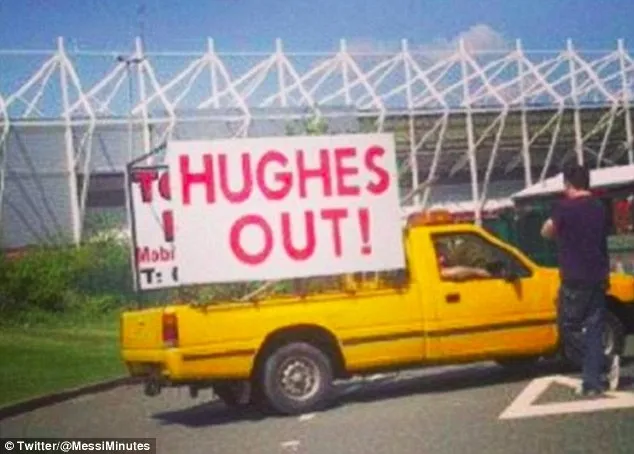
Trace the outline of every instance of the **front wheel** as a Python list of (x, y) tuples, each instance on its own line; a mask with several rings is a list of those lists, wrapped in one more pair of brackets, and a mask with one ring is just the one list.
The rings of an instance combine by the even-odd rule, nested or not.
[(604, 351), (606, 355), (620, 355), (623, 353), (625, 345), (625, 329), (622, 322), (611, 312), (609, 310), (606, 314), (605, 327), (603, 335), (603, 341)]
[(298, 342), (285, 345), (272, 353), (266, 360), (263, 367), (261, 377), (262, 390), (270, 406), (277, 412), (288, 415), (304, 413), (324, 408), (329, 402), (333, 394), (333, 372), (330, 358), (319, 349), (307, 343)]
[[(617, 316), (609, 310), (605, 315), (605, 322), (602, 340), (605, 355), (609, 356), (614, 355), (622, 355), (625, 344), (625, 329), (623, 324)], [(563, 348), (565, 364), (577, 368), (581, 368), (583, 364), (583, 353), (577, 347)], [(583, 348), (583, 341), (579, 347)]]

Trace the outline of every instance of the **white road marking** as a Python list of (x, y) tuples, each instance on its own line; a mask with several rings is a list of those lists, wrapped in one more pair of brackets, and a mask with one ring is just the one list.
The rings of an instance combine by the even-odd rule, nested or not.
[(300, 422), (307, 421), (312, 419), (317, 415), (314, 413), (310, 413), (308, 414), (304, 414), (299, 416), (299, 418), (298, 418)]
[(365, 381), (372, 382), (385, 379), (391, 378), (396, 376), (396, 374), (392, 374), (378, 373), (380, 374), (375, 374), (367, 376), (365, 380)]
[(296, 450), (300, 444), (301, 443), (297, 440), (290, 440), (281, 443), (281, 447), (284, 449), (287, 449)]
[(568, 402), (560, 402), (536, 405), (533, 404), (544, 391), (553, 384), (559, 384), (574, 389), (580, 388), (581, 380), (559, 375), (537, 378), (531, 382), (504, 411), (498, 419), (512, 419), (574, 413), (581, 413), (634, 407), (634, 393), (624, 392), (605, 392), (606, 397)]

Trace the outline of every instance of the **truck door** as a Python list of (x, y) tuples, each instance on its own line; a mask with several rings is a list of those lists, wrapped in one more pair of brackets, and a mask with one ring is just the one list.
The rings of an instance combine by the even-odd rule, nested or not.
[(552, 341), (555, 320), (545, 319), (543, 313), (538, 311), (536, 301), (543, 296), (537, 279), (532, 279), (533, 270), (509, 250), (502, 247), (476, 231), (455, 232), (434, 234), (432, 239), (438, 259), (438, 287), (436, 316), (429, 330), (429, 339), (439, 350), (440, 355), (445, 358), (471, 357), (481, 355), (542, 352)]
[(405, 269), (379, 273), (376, 285), (366, 280), (367, 287), (361, 284), (354, 299), (354, 310), (350, 306), (333, 323), (340, 333), (349, 370), (394, 364), (415, 363), (420, 361), (424, 358), (423, 312), (419, 286), (410, 276), (408, 264)]

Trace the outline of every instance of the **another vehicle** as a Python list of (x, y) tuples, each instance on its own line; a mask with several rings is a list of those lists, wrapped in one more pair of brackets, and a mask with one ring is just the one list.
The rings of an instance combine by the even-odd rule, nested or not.
[[(209, 304), (199, 301), (124, 312), (121, 317), (122, 356), (131, 375), (143, 378), (147, 395), (157, 395), (165, 386), (188, 386), (194, 394), (201, 388), (210, 387), (228, 404), (264, 403), (281, 414), (296, 414), (325, 408), (334, 397), (333, 381), (353, 375), (419, 366), (492, 360), (509, 365), (559, 353), (556, 300), (560, 277), (557, 269), (538, 266), (517, 249), (473, 224), (455, 224), (444, 218), (420, 214), (412, 217), (403, 231), (403, 245), (408, 263), (405, 269), (378, 273), (373, 280), (363, 276), (343, 276), (341, 291), (277, 297), (241, 302), (231, 301)], [(612, 273), (608, 295), (610, 309), (605, 339), (606, 350), (621, 351), (626, 336), (634, 331), (634, 277)], [(459, 249), (461, 260), (471, 260), (465, 265), (484, 269), (489, 277), (475, 277), (457, 281), (442, 279), (440, 254), (443, 244)]]

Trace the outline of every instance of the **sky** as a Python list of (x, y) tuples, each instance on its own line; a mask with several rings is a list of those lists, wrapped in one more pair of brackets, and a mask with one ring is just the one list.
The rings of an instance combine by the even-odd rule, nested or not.
[[(538, 57), (534, 50), (563, 51), (569, 38), (584, 57), (584, 51), (610, 52), (617, 49), (617, 39), (623, 39), (631, 54), (634, 49), (634, 0), (243, 0), (0, 0), (0, 96), (6, 98), (24, 86), (53, 53), (59, 36), (63, 38), (84, 90), (98, 85), (113, 68), (117, 55), (130, 55), (134, 50), (134, 37), (143, 36), (145, 52), (187, 52), (200, 55), (206, 51), (208, 38), (212, 38), (219, 53), (248, 52), (273, 53), (276, 39), (281, 38), (286, 52), (335, 52), (342, 39), (346, 39), (348, 50), (354, 52), (399, 51), (402, 39), (408, 39), (411, 51), (439, 50), (438, 56), (454, 50), (461, 39), (469, 51), (501, 51), (504, 55), (520, 39), (527, 56)], [(39, 80), (29, 88), (30, 93), (15, 98), (9, 105), (9, 115), (38, 112), (40, 116), (58, 116), (62, 94), (53, 82), (47, 84), (43, 97), (36, 94), (43, 80), (51, 81), (44, 70)], [(171, 80), (196, 57), (190, 56), (182, 59), (151, 56), (150, 61), (159, 83)], [(232, 75), (245, 74), (261, 57), (241, 57), (234, 59), (223, 59)], [(119, 90), (109, 106), (122, 113), (131, 101), (118, 84)], [(179, 106), (198, 104), (198, 97), (210, 91), (199, 83)], [(261, 102), (277, 86), (274, 81), (258, 89)], [(306, 61), (299, 58), (293, 63), (299, 72), (307, 71)], [(46, 50), (48, 54), (31, 53), (25, 56), (15, 51)], [(130, 86), (128, 92), (138, 99), (139, 89)], [(69, 94), (71, 103), (76, 103), (78, 90)]]
[(213, 37), (218, 51), (273, 51), (275, 38), (282, 38), (286, 49), (290, 51), (330, 51), (345, 37), (354, 50), (384, 50), (398, 46), (401, 39), (407, 38), (413, 46), (448, 46), (462, 36), (474, 48), (495, 48), (512, 45), (520, 38), (525, 49), (561, 50), (570, 37), (577, 48), (589, 50), (615, 49), (618, 37), (624, 39), (627, 47), (634, 48), (634, 0), (392, 0), (386, 1), (356, 0), (191, 0), (0, 0), (0, 49), (49, 49), (55, 46), (56, 37), (63, 36), (69, 45), (80, 50), (118, 50), (131, 48), (134, 36), (139, 35), (142, 22), (144, 41), (148, 51), (197, 51), (205, 49), (207, 37)]

